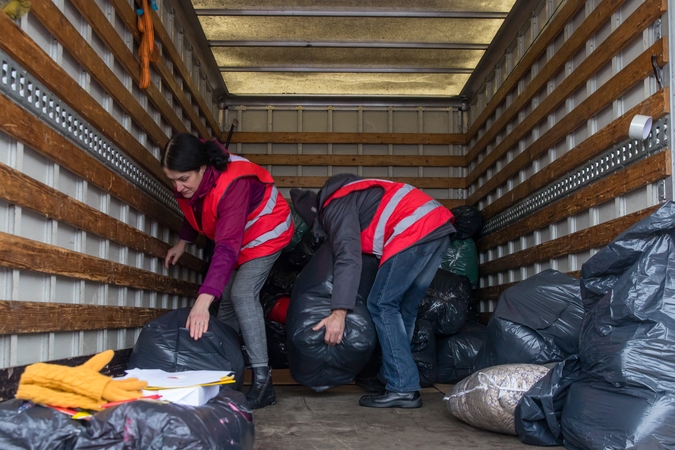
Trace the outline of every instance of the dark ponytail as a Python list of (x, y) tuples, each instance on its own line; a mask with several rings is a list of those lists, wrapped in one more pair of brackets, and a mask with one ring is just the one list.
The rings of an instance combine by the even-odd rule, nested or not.
[(162, 166), (171, 170), (179, 172), (186, 172), (195, 170), (199, 170), (202, 165), (211, 166), (220, 171), (225, 171), (228, 163), (229, 152), (216, 140), (206, 141), (200, 139), (189, 133), (178, 133), (172, 137), (166, 146), (162, 160)]

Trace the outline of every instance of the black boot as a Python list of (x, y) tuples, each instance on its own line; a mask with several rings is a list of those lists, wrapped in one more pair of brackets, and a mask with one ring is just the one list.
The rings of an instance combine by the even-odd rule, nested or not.
[(246, 394), (246, 398), (249, 402), (249, 406), (252, 410), (262, 408), (276, 403), (276, 396), (273, 384), (272, 385), (271, 371), (269, 367), (252, 367), (252, 383), (250, 389)]

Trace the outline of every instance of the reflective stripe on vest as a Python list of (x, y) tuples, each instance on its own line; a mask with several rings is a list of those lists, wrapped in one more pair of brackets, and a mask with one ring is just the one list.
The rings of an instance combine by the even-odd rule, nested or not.
[(411, 246), (434, 230), (448, 222), (453, 217), (449, 210), (420, 190), (409, 185), (386, 180), (368, 179), (349, 183), (336, 190), (324, 203), (324, 208), (333, 200), (347, 195), (355, 191), (367, 189), (373, 187), (382, 187), (385, 192), (371, 222), (361, 233), (362, 252), (378, 255), (381, 259), (380, 265), (390, 257)]
[(216, 186), (204, 197), (201, 228), (197, 224), (192, 208), (188, 204), (187, 199), (178, 199), (178, 203), (186, 218), (193, 228), (213, 240), (215, 236), (215, 228), (217, 220), (217, 209), (219, 201), (226, 192), (232, 182), (242, 177), (253, 176), (266, 185), (265, 193), (259, 206), (247, 216), (242, 244), (237, 260), (238, 266), (252, 259), (270, 255), (282, 249), (291, 241), (294, 229), (290, 207), (273, 183), (272, 177), (266, 170), (242, 157), (230, 154), (227, 170), (221, 174), (216, 182)]

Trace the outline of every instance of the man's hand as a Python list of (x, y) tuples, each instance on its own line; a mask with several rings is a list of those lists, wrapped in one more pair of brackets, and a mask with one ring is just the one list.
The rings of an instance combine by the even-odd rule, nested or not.
[(327, 345), (332, 346), (337, 345), (341, 343), (345, 326), (345, 318), (347, 313), (347, 309), (334, 309), (331, 314), (320, 322), (315, 327), (311, 328), (315, 331), (319, 331), (322, 327), (325, 327), (325, 335), (324, 339)]
[(208, 294), (200, 294), (196, 300), (189, 314), (187, 321), (186, 326), (190, 331), (190, 337), (197, 340), (208, 330), (209, 318), (210, 318), (209, 311), (209, 307), (215, 296)]

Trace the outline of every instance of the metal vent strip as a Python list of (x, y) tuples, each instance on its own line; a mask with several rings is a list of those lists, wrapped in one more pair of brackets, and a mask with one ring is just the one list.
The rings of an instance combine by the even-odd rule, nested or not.
[(629, 165), (651, 154), (661, 151), (669, 146), (669, 125), (668, 116), (655, 122), (648, 138), (644, 141), (631, 139), (623, 141), (601, 155), (575, 170), (569, 173), (522, 201), (485, 222), (481, 236), (485, 236), (501, 229), (593, 182)]
[(149, 174), (84, 119), (5, 53), (0, 49), (0, 58), (2, 62), (2, 69), (0, 73), (0, 91), (84, 150), (113, 171), (126, 179), (178, 214), (182, 213), (171, 191)]

